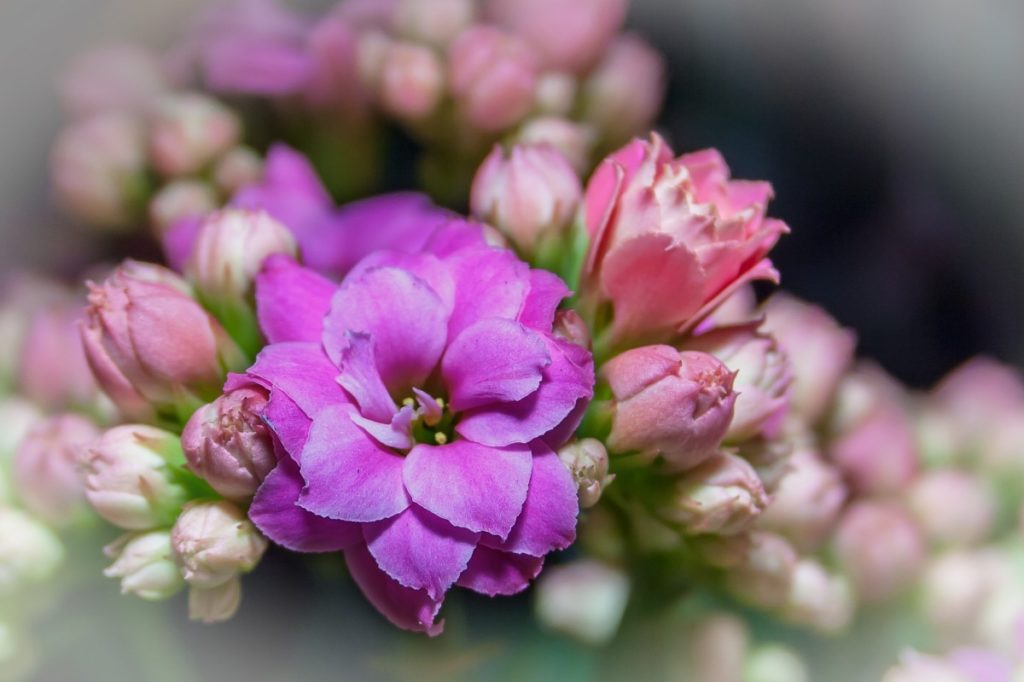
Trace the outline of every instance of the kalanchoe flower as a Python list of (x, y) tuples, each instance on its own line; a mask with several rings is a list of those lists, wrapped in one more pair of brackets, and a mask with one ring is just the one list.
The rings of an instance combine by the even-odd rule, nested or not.
[(731, 180), (723, 158), (713, 149), (673, 158), (673, 151), (656, 135), (649, 141), (636, 140), (606, 159), (588, 182), (585, 200), (586, 225), (591, 240), (581, 280), (581, 295), (586, 316), (595, 321), (603, 304), (611, 304), (613, 315), (604, 345), (615, 349), (626, 343), (666, 341), (692, 327), (743, 284), (756, 279), (778, 280), (778, 274), (766, 257), (781, 235), (789, 231), (783, 222), (766, 217), (766, 206), (773, 194), (769, 183)]
[(599, 645), (607, 642), (616, 634), (625, 611), (631, 589), (629, 577), (620, 569), (589, 559), (583, 559), (549, 569), (538, 583), (536, 594), (536, 612), (538, 620), (547, 628), (567, 634), (591, 645)]
[(746, 530), (765, 509), (769, 500), (754, 469), (743, 459), (727, 453), (717, 453), (687, 473), (676, 483), (675, 492), (671, 501), (661, 509), (661, 515), (675, 523), (687, 534), (708, 534), (733, 535)]
[(795, 451), (787, 462), (788, 471), (782, 478), (770, 504), (758, 521), (759, 527), (785, 535), (800, 551), (809, 551), (816, 548), (832, 528), (847, 497), (846, 487), (839, 472), (821, 459), (816, 452), (805, 447)]
[(141, 113), (168, 88), (169, 84), (155, 55), (140, 47), (126, 44), (112, 44), (88, 51), (76, 57), (61, 81), (60, 92), (63, 106), (71, 116), (83, 118), (95, 114), (111, 112)]
[(736, 396), (732, 391), (733, 375), (722, 363), (708, 354), (690, 351), (680, 352), (668, 346), (647, 346), (626, 351), (607, 362), (602, 369), (602, 375), (607, 382), (614, 398), (611, 433), (605, 442), (611, 452), (640, 452), (650, 456), (661, 455), (673, 469), (684, 470), (696, 466), (716, 452), (732, 418)]
[(441, 102), (445, 84), (444, 64), (433, 50), (425, 46), (393, 40), (385, 48), (376, 85), (377, 93), (383, 108), (398, 118), (409, 121), (421, 120), (432, 114)]
[(462, 32), (448, 48), (448, 79), (451, 92), (462, 115), (468, 123), (480, 131), (495, 133), (511, 127), (522, 120), (533, 106), (538, 72), (538, 65), (529, 45), (516, 36), (490, 25), (475, 25)]
[(393, 27), (401, 37), (437, 48), (444, 48), (464, 29), (471, 24), (474, 19), (476, 10), (474, 0), (398, 0), (394, 8)]
[(240, 123), (233, 111), (210, 97), (195, 93), (183, 93), (165, 96), (156, 104), (150, 124), (149, 141), (149, 153), (154, 168), (165, 176), (174, 177), (198, 172), (233, 146), (240, 136)]
[(0, 506), (0, 595), (9, 595), (24, 587), (44, 582), (53, 575), (63, 560), (64, 550), (58, 538), (47, 526), (21, 510)]
[(146, 425), (125, 425), (111, 428), (84, 454), (83, 463), (85, 470), (86, 495), (94, 509), (110, 523), (129, 530), (146, 530), (167, 525), (173, 521), (187, 498), (186, 490), (178, 481), (172, 469), (172, 463), (182, 459), (178, 437), (171, 433)]
[(836, 530), (834, 540), (834, 552), (839, 563), (853, 583), (858, 598), (866, 602), (876, 602), (889, 599), (908, 587), (922, 567), (925, 556), (925, 546), (921, 531), (902, 507), (893, 502), (859, 501), (846, 511)]
[(793, 378), (790, 402), (793, 410), (811, 424), (816, 424), (828, 409), (841, 378), (853, 360), (856, 338), (853, 332), (842, 327), (822, 309), (786, 294), (774, 294), (763, 307), (765, 331), (775, 337), (790, 359)]
[(578, 508), (575, 482), (555, 452), (576, 428), (593, 390), (593, 367), (588, 351), (551, 335), (555, 309), (568, 292), (560, 280), (545, 271), (532, 271), (510, 252), (486, 246), (480, 228), (454, 222), (433, 235), (425, 253), (379, 252), (362, 261), (338, 287), (289, 261), (271, 258), (256, 285), (261, 326), (270, 343), (240, 382), (256, 382), (271, 389), (265, 416), (287, 454), (259, 488), (249, 515), (269, 539), (299, 552), (344, 550), (351, 573), (369, 599), (396, 625), (435, 634), (442, 628), (435, 620), (448, 588), (458, 585), (489, 595), (518, 593), (539, 573), (546, 554), (573, 542)]
[(241, 597), (241, 580), (237, 575), (220, 585), (209, 588), (191, 587), (189, 593), (189, 618), (194, 621), (198, 621), (207, 624), (222, 622), (231, 619), (239, 608)]
[(738, 375), (732, 386), (737, 395), (734, 414), (725, 438), (726, 443), (741, 442), (760, 435), (770, 439), (778, 435), (788, 406), (788, 390), (792, 377), (788, 358), (773, 338), (756, 330), (757, 322), (745, 325), (718, 328), (699, 335), (686, 343), (684, 348), (712, 354)]
[(218, 492), (228, 498), (242, 500), (251, 497), (267, 475), (277, 464), (270, 433), (261, 416), (267, 403), (268, 393), (260, 387), (254, 385), (241, 387), (222, 396), (215, 401), (197, 410), (185, 427), (181, 440), (185, 455), (192, 471), (203, 478)]
[(138, 534), (131, 534), (124, 536), (105, 549), (106, 553), (115, 560), (104, 572), (104, 576), (121, 579), (121, 594), (133, 594), (145, 600), (162, 600), (174, 595), (183, 588), (185, 584), (178, 566), (173, 561), (171, 546), (170, 532), (162, 530)]
[(73, 414), (65, 414), (46, 419), (30, 429), (15, 450), (13, 465), (14, 479), (19, 497), (26, 508), (40, 518), (54, 525), (64, 525), (72, 521), (83, 507), (83, 485), (78, 465), (82, 453), (99, 435), (99, 430), (91, 421)]
[(81, 331), (86, 357), (100, 386), (127, 417), (143, 420), (189, 414), (206, 398), (217, 394), (226, 370), (238, 367), (242, 361), (241, 352), (221, 327), (192, 297), (188, 284), (172, 272), (158, 266), (126, 261), (101, 285), (90, 284), (89, 305)]
[(924, 473), (915, 480), (908, 494), (908, 507), (930, 541), (941, 544), (968, 545), (980, 542), (988, 538), (995, 521), (997, 500), (995, 492), (987, 481), (976, 475), (959, 469), (947, 468)]
[(203, 589), (215, 588), (227, 583), (240, 574), (251, 571), (260, 561), (268, 543), (255, 529), (238, 507), (227, 501), (213, 502), (192, 502), (187, 505), (175, 523), (171, 533), (171, 543), (175, 559), (181, 568), (185, 581), (191, 586)]
[(574, 219), (582, 193), (580, 180), (567, 159), (553, 147), (522, 145), (514, 145), (508, 153), (498, 144), (479, 168), (472, 183), (471, 204), (473, 213), (505, 234), (526, 258), (548, 260), (549, 253), (565, 250), (561, 238)]
[(608, 473), (609, 464), (607, 451), (601, 441), (591, 438), (585, 438), (567, 444), (558, 451), (559, 457), (572, 474), (577, 485), (580, 508), (585, 509), (595, 506), (600, 498), (603, 490), (614, 480), (615, 476)]
[(641, 134), (652, 126), (661, 108), (666, 88), (666, 66), (663, 56), (638, 35), (628, 34), (617, 37), (600, 62), (582, 85), (583, 119), (594, 126), (608, 145), (621, 144), (633, 136)]

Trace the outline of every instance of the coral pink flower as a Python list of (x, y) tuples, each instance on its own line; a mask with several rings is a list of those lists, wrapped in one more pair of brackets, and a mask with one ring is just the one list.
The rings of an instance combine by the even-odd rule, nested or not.
[(585, 218), (591, 242), (583, 272), (582, 293), (588, 307), (595, 308), (608, 301), (613, 307), (610, 344), (666, 341), (679, 332), (690, 329), (744, 283), (757, 279), (778, 280), (778, 274), (765, 256), (788, 229), (781, 221), (765, 217), (765, 209), (773, 193), (768, 183), (730, 180), (727, 165), (716, 150), (707, 150), (674, 158), (672, 150), (656, 135), (649, 141), (636, 140), (606, 159), (590, 179), (585, 196)]

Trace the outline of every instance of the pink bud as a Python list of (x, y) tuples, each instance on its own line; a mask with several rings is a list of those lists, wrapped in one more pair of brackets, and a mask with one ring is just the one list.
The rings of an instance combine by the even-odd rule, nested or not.
[(111, 113), (94, 116), (73, 124), (62, 132), (55, 145), (51, 157), (51, 176), (58, 200), (72, 216), (93, 226), (108, 229), (130, 229), (140, 216), (147, 192), (145, 139), (141, 122), (129, 115)]
[(227, 369), (238, 367), (243, 361), (239, 351), (220, 326), (190, 295), (187, 283), (172, 272), (158, 266), (126, 261), (101, 285), (90, 284), (89, 305), (81, 332), (87, 359), (100, 386), (129, 418), (149, 419), (155, 412), (164, 414), (195, 405), (202, 397), (217, 395)]
[(549, 145), (561, 152), (579, 174), (584, 174), (589, 168), (592, 149), (594, 145), (594, 131), (587, 126), (564, 118), (547, 117), (529, 119), (520, 129), (516, 139), (519, 143), (527, 145)]
[(848, 581), (844, 577), (830, 575), (821, 564), (812, 559), (801, 559), (795, 568), (789, 593), (782, 610), (785, 617), (792, 622), (808, 626), (826, 634), (835, 634), (847, 628), (853, 618), (855, 606), (852, 589)]
[(941, 555), (931, 560), (921, 580), (921, 609), (927, 623), (938, 631), (941, 639), (948, 641), (963, 641), (971, 639), (985, 604), (993, 590), (994, 575), (992, 558), (983, 553), (955, 550)]
[(584, 119), (593, 125), (615, 144), (622, 142), (649, 129), (660, 111), (666, 87), (666, 69), (663, 57), (644, 40), (634, 35), (623, 35), (616, 39), (583, 85)]
[(588, 644), (597, 645), (609, 641), (617, 632), (628, 601), (631, 586), (628, 576), (621, 570), (597, 561), (585, 559), (550, 568), (544, 572), (537, 585), (536, 592), (536, 606), (537, 618), (545, 627), (568, 634)]
[(797, 565), (798, 557), (791, 545), (784, 539), (771, 533), (753, 532), (750, 536), (750, 544), (741, 561), (726, 574), (726, 585), (729, 591), (740, 600), (761, 608), (779, 608), (784, 604), (790, 592), (793, 578)]
[(173, 596), (185, 585), (179, 569), (174, 562), (171, 548), (170, 533), (164, 530), (150, 532), (124, 536), (105, 550), (110, 555), (115, 556), (115, 560), (104, 572), (105, 576), (121, 579), (121, 594), (133, 594), (145, 600), (161, 600)]
[(170, 182), (154, 195), (150, 202), (149, 209), (150, 219), (158, 234), (163, 234), (182, 220), (199, 218), (217, 209), (219, 202), (213, 188), (206, 182), (199, 180), (183, 179)]
[(680, 352), (668, 346), (647, 346), (626, 351), (605, 364), (602, 371), (615, 399), (612, 429), (606, 442), (611, 452), (638, 451), (652, 456), (660, 453), (675, 470), (690, 469), (714, 454), (730, 423), (736, 396), (732, 391), (733, 376), (723, 364), (710, 355), (689, 351)]
[(558, 311), (555, 316), (555, 320), (552, 332), (555, 337), (576, 345), (589, 349), (592, 344), (588, 327), (581, 317), (572, 309)]
[(146, 530), (163, 526), (172, 522), (187, 498), (186, 490), (177, 482), (170, 463), (181, 458), (180, 443), (174, 434), (153, 427), (141, 425), (124, 425), (110, 429), (83, 455), (82, 462), (86, 471), (85, 483), (86, 495), (94, 509), (109, 522), (127, 530)]
[(209, 588), (191, 587), (189, 593), (189, 619), (207, 624), (223, 622), (233, 617), (239, 608), (241, 597), (241, 580), (235, 576), (219, 586)]
[(201, 227), (185, 270), (205, 301), (241, 301), (251, 293), (255, 278), (267, 257), (278, 253), (296, 257), (298, 248), (294, 237), (286, 227), (265, 212), (242, 209), (225, 209), (208, 217)]
[(792, 379), (788, 357), (771, 336), (756, 332), (756, 324), (719, 328), (700, 335), (687, 342), (686, 349), (711, 353), (737, 374), (733, 387), (737, 395), (734, 416), (725, 438), (726, 442), (736, 443), (761, 435), (771, 439), (779, 433), (788, 405), (788, 389)]
[(586, 438), (581, 440), (573, 441), (561, 448), (558, 453), (562, 461), (572, 474), (577, 486), (580, 505), (584, 509), (592, 507), (599, 501), (603, 490), (614, 480), (614, 475), (609, 475), (608, 470), (609, 464), (607, 451), (601, 442), (592, 438)]
[(689, 643), (688, 650), (690, 662), (686, 675), (676, 678), (691, 680), (695, 682), (735, 682), (741, 679), (743, 662), (746, 657), (750, 642), (750, 634), (744, 622), (736, 616), (722, 612), (704, 616), (694, 627), (687, 638)]
[(82, 302), (76, 297), (68, 295), (63, 299), (37, 309), (30, 317), (20, 354), (19, 387), (23, 395), (49, 411), (73, 408), (86, 409), (94, 406), (98, 395), (98, 390), (78, 338), (77, 329), (82, 313)]
[(502, 230), (525, 256), (532, 257), (538, 253), (545, 239), (556, 238), (568, 229), (575, 215), (582, 193), (580, 180), (567, 159), (552, 147), (515, 145), (507, 156), (500, 145), (496, 146), (477, 171), (472, 185), (471, 204), (474, 215)]
[(381, 80), (385, 60), (393, 40), (387, 35), (379, 31), (363, 31), (358, 38), (356, 48), (356, 69), (360, 81), (364, 86), (377, 88)]
[(578, 86), (577, 79), (570, 74), (559, 72), (548, 72), (541, 75), (537, 83), (536, 96), (536, 107), (539, 113), (554, 116), (568, 116), (572, 114), (576, 99)]
[(778, 489), (783, 479), (790, 471), (790, 458), (798, 447), (805, 444), (800, 436), (789, 433), (785, 433), (778, 438), (769, 440), (761, 438), (750, 440), (740, 444), (736, 449), (737, 453), (749, 462), (757, 472), (767, 492), (773, 495)]
[(993, 528), (996, 512), (996, 493), (987, 482), (976, 475), (960, 470), (950, 468), (936, 470), (924, 473), (915, 481), (909, 491), (908, 504), (913, 515), (931, 541), (942, 544), (965, 545), (977, 543), (987, 539)]
[(485, 132), (498, 132), (511, 127), (524, 118), (534, 104), (537, 73), (537, 66), (529, 47), (518, 38), (491, 26), (477, 25), (468, 29), (459, 35), (448, 50), (449, 80), (451, 91), (466, 120), (473, 126)]
[(380, 68), (378, 91), (383, 106), (392, 114), (402, 119), (413, 120), (423, 119), (433, 113), (440, 102), (444, 85), (443, 64), (432, 49), (415, 44), (392, 41), (386, 48)]
[(860, 501), (846, 511), (837, 528), (834, 541), (834, 549), (838, 562), (852, 581), (858, 597), (867, 603), (888, 600), (903, 591), (916, 578), (925, 557), (925, 545), (920, 530), (900, 505), (888, 502)]
[(396, 32), (404, 38), (438, 48), (444, 48), (460, 33), (474, 21), (476, 9), (474, 0), (399, 0), (394, 11), (393, 25)]
[(213, 171), (213, 179), (216, 186), (224, 195), (229, 196), (233, 195), (243, 187), (258, 182), (262, 179), (264, 166), (263, 160), (258, 153), (246, 146), (237, 146), (226, 153), (217, 163)]
[(150, 156), (157, 171), (167, 176), (185, 175), (197, 172), (229, 149), (237, 142), (240, 135), (240, 124), (235, 114), (215, 99), (195, 93), (185, 93), (165, 96), (157, 103), (151, 123), (150, 142)]
[(3, 427), (0, 431), (0, 463), (7, 463), (13, 456), (14, 452), (31, 429), (43, 421), (44, 417), (41, 411), (33, 404), (23, 399), (13, 396), (0, 398), (0, 423)]
[(81, 455), (99, 435), (99, 431), (93, 423), (77, 415), (67, 414), (50, 418), (34, 426), (25, 436), (15, 451), (13, 462), (13, 473), (17, 491), (25, 507), (35, 515), (54, 525), (64, 525), (72, 521), (83, 506), (83, 483), (77, 466)]
[(765, 305), (763, 310), (765, 315), (764, 330), (776, 338), (792, 362), (793, 380), (791, 394), (792, 409), (814, 425), (826, 412), (841, 378), (852, 361), (856, 340), (852, 331), (843, 328), (822, 309), (785, 294), (775, 294)]
[(717, 453), (687, 473), (677, 482), (672, 502), (661, 509), (662, 516), (680, 525), (685, 533), (694, 535), (705, 534), (734, 535), (746, 530), (764, 510), (769, 500), (755, 471), (745, 460), (727, 453)]
[(235, 578), (238, 574), (250, 571), (256, 566), (267, 546), (267, 541), (259, 534), (239, 508), (227, 501), (212, 502), (194, 502), (187, 505), (172, 529), (172, 545), (176, 559), (182, 569), (185, 580), (192, 586), (202, 588), (212, 588), (220, 586)]
[(758, 521), (759, 527), (779, 533), (791, 540), (796, 548), (803, 551), (810, 551), (816, 548), (833, 526), (848, 493), (838, 470), (823, 461), (817, 453), (802, 447), (791, 456), (788, 463), (789, 471), (783, 476), (768, 508)]
[(580, 74), (586, 72), (598, 61), (622, 26), (627, 7), (627, 0), (489, 0), (486, 6), (488, 16), (497, 23), (522, 36), (538, 51), (549, 68)]
[(59, 539), (51, 529), (29, 514), (16, 508), (0, 506), (0, 596), (9, 597), (33, 585), (44, 583), (53, 577), (65, 557), (64, 549)]
[(191, 469), (221, 494), (231, 499), (246, 499), (253, 495), (261, 482), (277, 463), (269, 431), (261, 418), (267, 402), (267, 391), (255, 386), (247, 386), (228, 393), (196, 411), (186, 426), (182, 436), (182, 445)]
[(63, 105), (71, 116), (82, 118), (99, 113), (115, 112), (140, 113), (169, 86), (155, 55), (137, 46), (124, 44), (105, 46), (91, 50), (75, 58), (61, 82), (60, 92)]

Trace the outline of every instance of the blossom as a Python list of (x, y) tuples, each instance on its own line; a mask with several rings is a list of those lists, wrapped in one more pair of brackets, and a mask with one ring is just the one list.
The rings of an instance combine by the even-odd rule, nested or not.
[(604, 160), (587, 185), (585, 199), (585, 222), (591, 241), (584, 266), (581, 283), (584, 304), (592, 318), (601, 304), (610, 303), (613, 309), (609, 345), (620, 346), (626, 341), (651, 343), (665, 341), (695, 325), (738, 288), (755, 279), (778, 280), (778, 274), (765, 256), (788, 228), (780, 221), (764, 215), (773, 191), (768, 183), (730, 180), (728, 168), (717, 150), (707, 150), (673, 158), (673, 152), (657, 134), (650, 141), (636, 140)]
[(350, 572), (368, 598), (396, 625), (435, 634), (443, 627), (435, 620), (447, 590), (456, 584), (489, 595), (518, 593), (540, 572), (546, 554), (573, 542), (578, 509), (576, 483), (554, 450), (570, 438), (592, 394), (593, 370), (590, 353), (551, 334), (556, 306), (569, 293), (562, 282), (548, 272), (532, 271), (510, 252), (485, 245), (480, 228), (456, 222), (433, 234), (420, 255), (384, 250), (365, 259), (338, 286), (282, 257), (271, 257), (257, 281), (256, 298), (262, 329), (270, 342), (245, 375), (231, 378), (227, 389), (254, 382), (271, 391), (264, 417), (282, 445), (283, 457), (258, 490), (249, 517), (273, 541), (295, 551), (345, 551)]

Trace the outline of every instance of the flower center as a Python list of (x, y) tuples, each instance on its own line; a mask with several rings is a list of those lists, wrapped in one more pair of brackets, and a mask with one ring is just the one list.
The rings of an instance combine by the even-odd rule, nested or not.
[(414, 415), (411, 425), (411, 434), (415, 442), (431, 445), (444, 445), (454, 438), (454, 415), (443, 398), (439, 397), (432, 397), (425, 393), (418, 391), (416, 397), (406, 397), (401, 404), (406, 407), (414, 408)]

